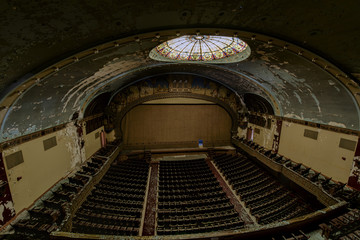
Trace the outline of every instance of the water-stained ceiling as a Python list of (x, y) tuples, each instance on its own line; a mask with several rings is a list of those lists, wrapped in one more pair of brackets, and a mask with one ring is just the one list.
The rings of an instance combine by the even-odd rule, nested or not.
[[(131, 83), (147, 76), (174, 72), (195, 74), (221, 82), (241, 94), (252, 93), (262, 96), (271, 103), (277, 115), (352, 129), (359, 130), (359, 88), (355, 78), (360, 71), (360, 46), (355, 44), (360, 38), (358, 9), (360, 5), (353, 1), (342, 3), (337, 1), (180, 1), (88, 1), (84, 2), (64, 1), (1, 1), (0, 6), (1, 11), (0, 20), (0, 88), (3, 98), (0, 106), (2, 122), (0, 142), (63, 123), (69, 122), (75, 112), (82, 114), (87, 104), (98, 95), (105, 92), (113, 93)], [(177, 36), (196, 32), (214, 34), (237, 35), (245, 40), (251, 47), (251, 56), (243, 62), (217, 65), (205, 64), (184, 64), (157, 62), (148, 57), (149, 51), (161, 42)]]

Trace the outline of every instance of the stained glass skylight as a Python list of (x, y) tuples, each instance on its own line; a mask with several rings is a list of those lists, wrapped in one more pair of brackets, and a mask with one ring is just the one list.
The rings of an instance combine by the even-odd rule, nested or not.
[(250, 54), (250, 48), (247, 43), (235, 37), (204, 35), (185, 35), (180, 37), (164, 42), (154, 48), (150, 53), (150, 57), (155, 60), (173, 62), (195, 62), (218, 63), (238, 62), (247, 58)]

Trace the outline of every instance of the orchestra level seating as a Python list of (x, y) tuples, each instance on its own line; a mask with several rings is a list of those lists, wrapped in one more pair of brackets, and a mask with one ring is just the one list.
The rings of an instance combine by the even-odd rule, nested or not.
[(160, 168), (159, 196), (158, 203), (158, 220), (157, 235), (186, 234), (199, 233), (239, 229), (243, 227), (244, 223), (240, 218), (238, 213), (234, 209), (234, 207), (226, 196), (204, 159), (197, 160), (177, 161), (160, 161)]

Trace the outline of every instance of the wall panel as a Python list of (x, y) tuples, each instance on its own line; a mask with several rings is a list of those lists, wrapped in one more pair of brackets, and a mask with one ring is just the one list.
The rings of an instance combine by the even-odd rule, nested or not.
[[(258, 126), (258, 125), (253, 124), (249, 123), (247, 127), (251, 127), (254, 131), (253, 141), (258, 144), (262, 146), (267, 149), (272, 149), (273, 141), (274, 137), (274, 133), (276, 125), (275, 123), (272, 124), (270, 129)], [(257, 129), (259, 129), (259, 132), (255, 131)]]
[(104, 131), (104, 127), (101, 127), (93, 131), (88, 134), (84, 135), (84, 139), (85, 143), (84, 148), (85, 146), (85, 155), (86, 159), (90, 158), (93, 154), (101, 148), (101, 142), (100, 137), (96, 138), (97, 133), (98, 134), (100, 135), (100, 133), (103, 129)]
[[(284, 121), (282, 126), (279, 151), (279, 154), (283, 155), (297, 162), (302, 163), (338, 181), (346, 183), (348, 180), (354, 156), (354, 151), (339, 147), (341, 138), (356, 142), (358, 138), (357, 136), (349, 135), (341, 133), (329, 131), (323, 129), (315, 128), (298, 124)], [(317, 140), (304, 136), (305, 129), (318, 132)]]
[[(63, 177), (67, 175), (76, 164), (76, 161), (83, 161), (78, 153), (78, 143), (76, 128), (64, 129), (33, 140), (8, 149), (4, 150), (3, 154), (5, 158), (16, 152), (21, 151), (23, 156), (23, 162), (9, 169), (6, 166), (6, 171), (16, 213), (29, 206), (47, 190)], [(50, 148), (45, 151), (43, 141), (53, 137), (56, 138), (57, 145)], [(78, 159), (73, 158), (74, 154), (78, 155)]]

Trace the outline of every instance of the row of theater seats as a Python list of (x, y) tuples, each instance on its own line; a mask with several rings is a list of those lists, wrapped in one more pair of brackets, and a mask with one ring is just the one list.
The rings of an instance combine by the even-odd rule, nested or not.
[(239, 217), (239, 215), (234, 209), (234, 207), (226, 196), (204, 159), (197, 160), (175, 161), (160, 161), (159, 182), (158, 211), (157, 228), (157, 235), (164, 235), (187, 234), (201, 233), (239, 229), (243, 227), (244, 223)]
[(14, 224), (12, 224), (15, 231), (15, 236), (18, 236), (22, 239), (46, 239), (49, 234), (53, 231), (57, 230), (64, 218), (71, 202), (74, 198), (77, 193), (79, 193), (83, 186), (88, 182), (89, 178), (85, 176), (77, 175), (68, 178), (68, 181), (64, 182), (55, 190), (53, 190), (51, 197), (43, 200), (36, 206), (28, 210), (28, 218), (22, 219)]
[[(17, 221), (13, 224), (11, 224), (15, 231), (14, 235), (15, 239), (48, 239), (49, 234), (53, 231), (57, 230), (61, 224), (69, 210), (70, 206), (72, 202), (84, 187), (90, 181), (90, 177), (96, 174), (103, 165), (107, 158), (92, 157), (78, 172), (76, 172), (73, 176), (69, 177), (59, 184), (50, 190), (50, 197), (41, 200), (33, 207), (29, 210), (26, 218)], [(111, 147), (97, 151), (98, 156), (100, 151), (105, 153), (109, 152), (112, 153), (113, 148)]]
[(19, 221), (13, 226), (15, 230), (17, 235), (22, 235), (23, 239), (33, 239), (42, 238), (58, 228), (59, 220), (64, 216), (64, 212), (62, 212), (57, 209), (50, 208), (46, 207), (36, 207), (28, 211), (31, 218), (27, 219), (23, 219)]
[[(119, 235), (131, 235), (135, 236), (138, 235), (140, 222), (141, 212), (139, 213), (136, 209), (132, 210), (126, 210), (124, 211), (120, 208), (112, 210), (111, 208), (99, 208), (94, 211), (86, 208), (81, 208), (76, 214), (77, 217), (73, 220), (73, 226), (74, 224), (78, 230), (83, 228), (86, 233), (102, 234)], [(105, 231), (89, 228), (89, 224), (96, 225), (101, 224)], [(127, 230), (124, 233), (123, 230)], [(120, 227), (125, 227), (126, 229)], [(86, 222), (86, 224), (83, 223)]]
[(73, 220), (73, 225), (72, 232), (81, 233), (128, 236), (135, 236), (139, 235), (140, 224), (143, 210), (149, 168), (149, 164), (143, 159), (139, 159), (135, 156), (124, 161), (117, 161), (112, 165), (99, 183), (95, 187), (77, 212)]
[[(161, 236), (164, 235), (190, 234), (203, 233), (207, 233), (221, 231), (226, 231), (240, 229), (243, 225), (243, 223), (239, 223), (238, 216), (236, 217), (223, 219), (223, 220), (212, 221), (208, 221), (208, 219), (199, 218), (197, 223), (193, 224), (182, 225), (176, 222), (167, 221), (165, 224), (158, 225), (157, 230), (157, 234)], [(207, 221), (206, 224), (202, 222)]]
[(308, 213), (307, 205), (303, 202), (290, 191), (283, 186), (259, 167), (243, 155), (232, 155), (222, 154), (214, 157), (214, 162), (217, 167), (231, 186), (232, 188), (249, 209), (251, 213), (257, 220), (261, 224), (266, 224), (278, 221), (281, 221), (302, 215)]
[(272, 160), (278, 163), (283, 165), (301, 175), (311, 181), (322, 187), (327, 192), (335, 197), (338, 197), (348, 202), (356, 201), (360, 199), (359, 192), (354, 190), (350, 188), (347, 188), (345, 183), (338, 182), (332, 181), (332, 179), (321, 174), (321, 173), (314, 170), (300, 163), (295, 163), (290, 159), (280, 155), (270, 150), (264, 148), (258, 144), (252, 141), (247, 140), (244, 138), (236, 138), (236, 139), (257, 151)]
[(82, 220), (76, 219), (74, 222), (78, 229), (85, 229), (86, 233), (91, 234), (95, 234), (95, 235), (100, 233), (106, 235), (115, 235), (128, 236), (132, 236), (137, 235), (138, 229), (137, 227), (129, 227), (118, 225), (106, 224), (90, 222), (86, 220)]
[(344, 214), (338, 217), (332, 219), (327, 223), (323, 223), (318, 226), (322, 229), (322, 235), (327, 239), (332, 239), (337, 240), (335, 239), (346, 240), (355, 240), (360, 239), (360, 209), (352, 209)]
[(83, 165), (81, 169), (78, 173), (80, 174), (92, 176), (96, 175), (99, 171), (100, 169), (104, 164), (107, 159), (106, 158), (98, 157), (93, 157), (88, 161), (86, 162), (84, 166)]
[(101, 148), (95, 155), (103, 156), (105, 157), (109, 157), (115, 150), (118, 146), (119, 142), (120, 141), (116, 140), (110, 144), (108, 144), (105, 148)]

